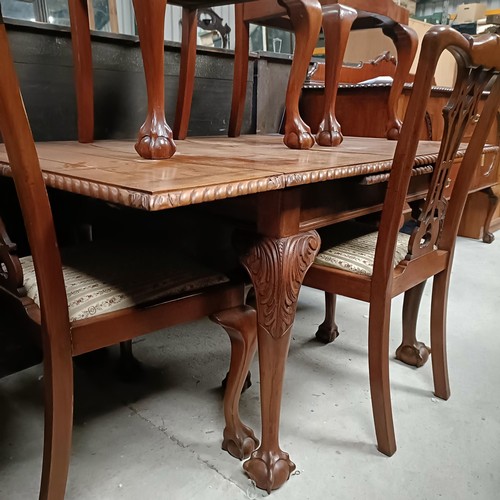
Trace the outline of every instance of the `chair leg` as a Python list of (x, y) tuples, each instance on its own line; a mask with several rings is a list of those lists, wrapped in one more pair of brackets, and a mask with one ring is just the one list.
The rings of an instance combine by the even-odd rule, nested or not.
[(176, 112), (173, 133), (173, 138), (183, 140), (187, 137), (193, 94), (196, 59), (197, 31), (197, 10), (183, 7), (182, 12), (182, 36), (180, 66), (179, 82), (177, 99)]
[(240, 135), (244, 115), (247, 84), (248, 67), (249, 59), (249, 23), (246, 23), (243, 18), (244, 8), (242, 4), (235, 4), (235, 45), (233, 86), (231, 110), (228, 132), (228, 137), (237, 137)]
[(489, 205), (485, 220), (483, 234), (483, 242), (487, 243), (491, 243), (494, 241), (495, 237), (491, 231), (490, 232), (490, 227), (493, 216), (499, 203), (500, 199), (495, 193), (491, 187), (481, 190), (488, 198)]
[(143, 372), (142, 366), (133, 353), (132, 340), (120, 342), (120, 356), (118, 362), (118, 372), (121, 379), (126, 382), (132, 382), (137, 380)]
[(316, 137), (317, 144), (323, 146), (337, 146), (342, 142), (343, 138), (340, 125), (336, 117), (335, 110), (338, 87), (344, 55), (349, 35), (352, 25), (358, 14), (356, 10), (350, 8), (337, 3), (323, 6), (323, 28), (325, 39), (326, 54), (325, 65), (325, 102), (324, 115), (317, 132)]
[(389, 298), (371, 302), (370, 308), (368, 350), (369, 358), (369, 371), (372, 405), (377, 442), (379, 452), (391, 457), (396, 451), (396, 445), (391, 404), (389, 372), (389, 327), (391, 303)]
[(397, 116), (397, 110), (399, 99), (401, 95), (405, 81), (407, 80), (412, 63), (414, 59), (418, 45), (418, 37), (415, 31), (411, 27), (404, 25), (397, 24), (383, 28), (383, 33), (390, 38), (394, 42), (397, 53), (397, 65), (388, 101), (388, 121), (386, 127), (386, 138), (393, 140), (398, 140), (401, 127), (401, 122)]
[(302, 120), (299, 110), (299, 100), (311, 57), (318, 38), (321, 26), (322, 13), (321, 6), (318, 0), (280, 0), (280, 4), (286, 7), (294, 32), (296, 43), (286, 94), (286, 110), (284, 132), (284, 144), (291, 149), (310, 149), (314, 144), (314, 138), (310, 131), (310, 127)]
[(44, 349), (44, 381), (45, 403), (45, 421), (44, 444), (42, 474), (39, 500), (64, 500), (71, 450), (73, 415), (73, 369), (72, 358), (69, 346), (63, 346), (62, 349)]
[(232, 455), (240, 459), (247, 458), (257, 447), (259, 443), (251, 429), (242, 423), (239, 414), (239, 399), (249, 368), (257, 347), (257, 331), (256, 312), (253, 308), (246, 306), (240, 306), (211, 315), (210, 319), (221, 326), (228, 333), (231, 343), (231, 360), (224, 400), (225, 427), (222, 447)]
[(434, 276), (432, 294), (431, 317), (431, 333), (432, 363), (434, 382), (434, 392), (437, 397), (446, 400), (450, 397), (450, 392), (447, 363), (446, 338), (446, 325), (447, 303), (448, 289), (450, 273), (448, 269)]
[(325, 344), (333, 342), (339, 335), (338, 329), (337, 325), (335, 321), (336, 301), (337, 297), (336, 294), (325, 292), (325, 319), (323, 323), (319, 326), (317, 331), (315, 335), (318, 340)]
[(68, 4), (70, 17), (71, 33), (75, 78), (77, 106), (78, 138), (79, 142), (85, 143), (89, 143), (93, 142), (94, 132), (94, 106), (91, 44), (87, 0), (69, 0)]
[(411, 366), (420, 367), (426, 363), (429, 357), (430, 349), (422, 342), (416, 340), (416, 328), (419, 308), (426, 282), (426, 280), (407, 291), (404, 296), (403, 311), (403, 331), (402, 342), (396, 351), (396, 358), (401, 361)]

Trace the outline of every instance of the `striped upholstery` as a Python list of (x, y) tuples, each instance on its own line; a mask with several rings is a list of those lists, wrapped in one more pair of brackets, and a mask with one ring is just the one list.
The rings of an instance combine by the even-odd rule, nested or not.
[[(107, 244), (94, 244), (62, 251), (63, 271), (68, 301), (70, 321), (75, 321), (135, 306), (150, 304), (155, 301), (195, 291), (205, 287), (223, 283), (229, 281), (225, 275), (213, 271), (184, 255), (174, 254), (163, 247), (152, 248), (145, 246), (141, 248), (105, 243)], [(28, 296), (39, 305), (39, 297), (32, 256), (21, 258), (24, 276), (24, 283)]]
[[(378, 232), (367, 234), (339, 244), (319, 253), (315, 260), (315, 264), (336, 268), (364, 275), (371, 276), (373, 272), (374, 256), (378, 236)], [(410, 237), (408, 234), (398, 233), (398, 237), (394, 259), (394, 268), (406, 257), (408, 250), (408, 242)]]

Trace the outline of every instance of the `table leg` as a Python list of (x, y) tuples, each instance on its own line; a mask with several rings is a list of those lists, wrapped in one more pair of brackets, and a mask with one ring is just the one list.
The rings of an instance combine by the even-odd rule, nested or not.
[(164, 110), (164, 19), (167, 0), (133, 0), (143, 59), (147, 90), (148, 104), (148, 113), (146, 119), (139, 132), (135, 148), (141, 157), (148, 159), (164, 159), (169, 158), (175, 153), (176, 147), (172, 137), (172, 131), (166, 122)]
[(326, 72), (325, 77), (325, 102), (324, 115), (322, 121), (319, 126), (316, 136), (316, 142), (322, 146), (337, 146), (342, 142), (343, 138), (340, 125), (336, 118), (335, 111), (336, 100), (342, 65), (349, 35), (352, 25), (358, 14), (356, 10), (336, 3), (337, 4), (328, 5), (323, 7), (323, 28), (325, 39), (326, 55), (325, 68)]
[(256, 297), (261, 396), (262, 443), (243, 467), (258, 487), (270, 491), (278, 488), (286, 482), (296, 465), (290, 460), (288, 453), (282, 451), (279, 445), (279, 424), (285, 365), (291, 336), (291, 329), (295, 316), (297, 297), (305, 274), (312, 263), (319, 249), (320, 240), (316, 230), (301, 234), (282, 238), (263, 238), (243, 256), (242, 262), (248, 271), (253, 283)]
[(307, 71), (320, 30), (322, 13), (320, 4), (318, 0), (277, 0), (287, 9), (296, 39), (296, 45), (287, 88), (286, 99), (286, 116), (284, 142), (287, 147), (294, 149), (310, 149), (314, 144), (314, 139), (309, 128), (302, 120), (299, 113), (299, 100), (303, 83), (306, 77)]
[(403, 89), (404, 84), (407, 79), (412, 64), (415, 56), (418, 44), (418, 37), (416, 33), (413, 29), (405, 25), (395, 24), (383, 28), (384, 34), (390, 38), (394, 42), (397, 52), (397, 65), (388, 101), (388, 120), (386, 128), (386, 138), (393, 140), (398, 140), (401, 127), (401, 122), (397, 116), (397, 109), (398, 101)]

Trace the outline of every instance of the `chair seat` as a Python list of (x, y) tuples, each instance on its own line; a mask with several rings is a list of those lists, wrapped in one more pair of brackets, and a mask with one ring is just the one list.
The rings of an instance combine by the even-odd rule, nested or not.
[[(314, 263), (318, 265), (332, 267), (367, 276), (371, 276), (373, 272), (374, 258), (378, 235), (378, 232), (373, 232), (347, 241), (327, 249), (318, 254)], [(408, 234), (398, 233), (397, 243), (393, 261), (395, 267), (405, 258), (408, 252), (408, 244), (410, 236)]]
[[(214, 271), (187, 256), (171, 252), (163, 246), (137, 246), (128, 244), (98, 243), (62, 250), (63, 270), (68, 302), (70, 321), (76, 321), (132, 307), (146, 306), (165, 299), (194, 292), (203, 288), (228, 282), (229, 278), (223, 274)], [(39, 306), (39, 297), (32, 256), (20, 258), (24, 275), (24, 285), (28, 296)]]

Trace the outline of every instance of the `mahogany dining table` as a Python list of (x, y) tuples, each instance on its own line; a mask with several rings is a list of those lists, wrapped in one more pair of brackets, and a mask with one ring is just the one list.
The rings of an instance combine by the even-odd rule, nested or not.
[[(142, 211), (156, 212), (196, 204), (202, 210), (213, 210), (243, 222), (253, 235), (242, 249), (240, 257), (252, 280), (255, 290), (258, 327), (262, 432), (260, 446), (243, 465), (258, 487), (270, 491), (286, 483), (295, 466), (279, 445), (279, 425), (284, 373), (299, 292), (304, 276), (319, 250), (321, 240), (316, 229), (380, 210), (396, 143), (385, 139), (349, 137), (336, 149), (290, 150), (282, 145), (282, 135), (192, 138), (180, 142), (177, 154), (169, 160), (145, 160), (138, 158), (129, 141), (99, 141), (89, 144), (74, 142), (54, 142), (36, 143), (46, 186)], [(436, 158), (439, 142), (421, 141), (416, 158), (408, 200), (422, 198)], [(4, 146), (0, 144), (0, 175), (10, 176), (10, 168)], [(484, 162), (493, 161), (498, 147), (485, 146)], [(460, 163), (462, 151), (455, 160)]]

